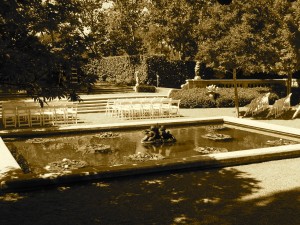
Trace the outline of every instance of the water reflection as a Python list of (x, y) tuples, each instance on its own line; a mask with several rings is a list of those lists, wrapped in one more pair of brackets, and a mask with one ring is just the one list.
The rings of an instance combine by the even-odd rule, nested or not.
[[(201, 137), (211, 131), (205, 126), (190, 126), (188, 127), (182, 127), (168, 128), (177, 139), (177, 143), (168, 143), (153, 145), (140, 143), (145, 133), (140, 130), (121, 132), (116, 135), (112, 135), (108, 137), (100, 133), (75, 135), (76, 136), (65, 136), (17, 140), (11, 140), (6, 143), (9, 148), (16, 148), (20, 154), (22, 154), (29, 163), (32, 168), (37, 168), (41, 169), (51, 162), (57, 161), (66, 158), (73, 160), (79, 159), (87, 162), (89, 166), (93, 167), (106, 166), (111, 166), (131, 163), (127, 156), (139, 153), (145, 153), (160, 154), (166, 158), (179, 158), (186, 157), (198, 154), (194, 149), (200, 147), (226, 148), (229, 151), (243, 150), (247, 149), (267, 147), (266, 142), (269, 140), (275, 140), (275, 137), (268, 136), (238, 129), (229, 128), (225, 129), (220, 129), (215, 132), (231, 136), (232, 140), (224, 142), (222, 141), (215, 141)], [(88, 152), (86, 147), (93, 145), (105, 145), (110, 146), (111, 151), (104, 153), (98, 153), (94, 151)]]

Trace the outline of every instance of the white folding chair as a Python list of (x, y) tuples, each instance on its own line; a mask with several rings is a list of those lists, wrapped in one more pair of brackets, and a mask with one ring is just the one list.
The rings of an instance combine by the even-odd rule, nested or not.
[(132, 112), (132, 101), (128, 99), (123, 99), (119, 101), (118, 108), (118, 117), (124, 119), (129, 119), (127, 118), (131, 119), (133, 118), (132, 115), (133, 115)]
[(172, 98), (164, 98), (163, 100), (162, 98), (161, 110), (160, 115), (161, 113), (161, 117), (170, 117), (171, 105)]
[(133, 119), (142, 119), (143, 117), (143, 112), (142, 101), (139, 99), (133, 99), (131, 102), (132, 118)]
[(41, 109), (42, 117), (42, 124), (45, 125), (54, 125), (55, 121), (55, 112), (54, 107), (50, 105), (45, 105), (47, 106), (43, 105), (45, 106)]
[(66, 105), (65, 107), (66, 103), (66, 102), (55, 101), (50, 104), (53, 106), (54, 110), (54, 122), (55, 126), (57, 124), (66, 124)]
[(18, 103), (17, 110), (17, 119), (18, 127), (27, 126), (25, 127), (30, 127), (30, 113), (29, 109), (26, 105), (25, 103)]
[(143, 98), (141, 99), (140, 99), (142, 110), (143, 119), (144, 118), (151, 118), (152, 116), (152, 102), (153, 98)]
[(107, 102), (106, 107), (105, 114), (109, 116), (116, 116), (117, 112), (116, 109), (117, 111), (117, 101), (119, 100), (113, 99), (108, 99)]
[(14, 104), (10, 102), (6, 103), (2, 103), (2, 120), (4, 128), (11, 127), (16, 127), (17, 125), (17, 106)]
[(110, 104), (109, 109), (108, 107), (107, 115), (114, 117), (119, 117), (120, 115), (120, 107), (121, 99), (114, 99), (116, 100), (111, 100), (110, 103), (107, 104)]
[(70, 102), (65, 105), (66, 108), (65, 109), (66, 114), (65, 119), (66, 117), (66, 122), (69, 123), (69, 122), (77, 124), (77, 107), (78, 105), (76, 103)]
[(171, 101), (170, 99), (170, 109), (169, 114), (170, 112), (170, 117), (176, 116), (175, 117), (180, 115), (179, 111), (180, 101), (181, 100), (176, 100), (172, 99)]
[(37, 125), (42, 126), (43, 122), (42, 115), (42, 110), (39, 104), (33, 102), (31, 103), (26, 103), (26, 107), (28, 108), (29, 112), (29, 118), (30, 126), (32, 126)]
[(162, 98), (153, 98), (151, 102), (152, 110), (151, 117), (154, 118), (159, 118), (161, 116), (161, 112)]

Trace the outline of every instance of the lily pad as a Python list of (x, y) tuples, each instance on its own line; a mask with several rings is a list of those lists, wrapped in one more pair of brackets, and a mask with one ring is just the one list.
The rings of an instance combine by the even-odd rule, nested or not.
[(120, 136), (120, 134), (118, 133), (108, 132), (104, 132), (99, 134), (94, 135), (94, 137), (100, 138), (104, 138), (102, 139), (107, 138), (116, 138)]
[(233, 138), (229, 135), (216, 133), (212, 132), (202, 136), (204, 138), (205, 138), (216, 141), (225, 141), (230, 140)]
[(69, 170), (73, 170), (85, 167), (88, 164), (84, 161), (80, 160), (72, 160), (64, 158), (63, 160), (59, 161), (52, 162), (50, 163), (46, 166), (44, 168), (49, 171), (54, 172), (63, 172)]
[(297, 144), (297, 142), (288, 140), (279, 139), (277, 140), (271, 140), (273, 141), (269, 140), (267, 141), (266, 144), (271, 146), (275, 146), (288, 145)]
[(125, 158), (127, 158), (133, 161), (142, 161), (157, 160), (161, 160), (165, 158), (163, 155), (155, 153), (150, 153), (146, 152), (144, 153), (138, 152), (138, 153), (130, 155)]
[(196, 147), (194, 150), (202, 154), (207, 154), (216, 153), (227, 152), (229, 151), (225, 148), (210, 147), (206, 146), (207, 147)]
[(79, 152), (83, 152), (81, 153), (86, 154), (103, 153), (109, 153), (113, 152), (110, 145), (100, 144), (90, 144), (92, 145), (88, 145), (81, 148), (76, 151)]

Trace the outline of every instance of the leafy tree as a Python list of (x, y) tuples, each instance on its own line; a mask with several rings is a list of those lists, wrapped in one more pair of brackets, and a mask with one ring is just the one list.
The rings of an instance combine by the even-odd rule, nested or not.
[(204, 3), (204, 1), (186, 0), (167, 1), (161, 0), (155, 0), (151, 6), (150, 11), (151, 20), (150, 23), (150, 27), (151, 29), (147, 36), (147, 42), (152, 44), (150, 48), (155, 49), (160, 53), (167, 53), (170, 58), (175, 58), (185, 60), (193, 59), (197, 51), (197, 44), (195, 36), (195, 30), (193, 29), (194, 25), (198, 23), (199, 16), (196, 12)]
[(144, 25), (146, 13), (144, 10), (145, 5), (143, 1), (114, 0), (113, 0), (111, 8), (107, 9), (105, 19), (107, 26), (107, 33), (105, 45), (106, 45), (106, 50), (104, 53), (105, 56), (109, 56), (122, 55), (126, 54), (131, 55), (139, 54), (144, 52), (144, 48), (142, 39), (140, 35), (140, 31), (144, 28)]
[(77, 92), (83, 88), (89, 88), (96, 79), (94, 76), (88, 76), (82, 73), (78, 75), (79, 82), (73, 83), (71, 69), (74, 68), (79, 71), (86, 60), (83, 54), (86, 50), (84, 40), (78, 31), (78, 19), (76, 15), (78, 8), (78, 3), (74, 0), (54, 1), (26, 0), (4, 0), (0, 2), (0, 84), (16, 90), (26, 90), (28, 95), (41, 102), (58, 97), (70, 97), (73, 101), (79, 98)]
[(79, 12), (78, 16), (79, 18), (78, 29), (81, 35), (84, 39), (85, 45), (87, 46), (88, 54), (89, 58), (98, 58), (104, 55), (107, 50), (108, 35), (107, 28), (107, 24), (105, 19), (106, 15), (106, 9), (102, 5), (107, 1), (103, 0), (80, 0), (79, 3)]
[[(294, 73), (299, 67), (299, 58), (297, 58), (296, 49), (294, 42), (293, 34), (287, 22), (291, 12), (290, 3), (282, 0), (278, 0), (274, 1), (270, 0), (254, 1), (233, 0), (232, 4), (226, 5), (216, 4), (212, 1), (206, 5), (200, 13), (201, 19), (197, 27), (198, 35), (198, 44), (199, 50), (196, 58), (221, 71), (231, 71), (235, 80), (237, 70), (241, 70), (245, 73), (265, 72), (270, 73), (272, 72), (285, 75)], [(236, 93), (236, 106), (238, 115), (238, 103), (237, 90), (235, 87)]]

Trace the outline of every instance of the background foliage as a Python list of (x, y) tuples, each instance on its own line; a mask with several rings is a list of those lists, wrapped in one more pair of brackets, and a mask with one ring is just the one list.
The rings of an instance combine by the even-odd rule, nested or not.
[(110, 82), (131, 85), (135, 85), (136, 81), (136, 73), (138, 74), (140, 83), (157, 86), (157, 78), (158, 80), (158, 85), (165, 87), (180, 88), (181, 85), (185, 83), (186, 79), (190, 79), (194, 77), (194, 73), (195, 61), (179, 61), (181, 60), (173, 61), (167, 60), (165, 56), (136, 55), (132, 56), (103, 57), (99, 60), (95, 59), (85, 66), (85, 70), (96, 76), (99, 76), (100, 80), (104, 80)]
[[(181, 99), (180, 107), (185, 108), (204, 108), (225, 107), (234, 107), (234, 90), (230, 88), (219, 88), (217, 94), (215, 101), (211, 99), (208, 94), (206, 88), (194, 88), (192, 89), (182, 90), (171, 93), (170, 97), (174, 99)], [(269, 99), (269, 103), (272, 104), (280, 97), (277, 93), (272, 90), (268, 88), (239, 88), (239, 106), (242, 107), (250, 103), (252, 99), (257, 97), (264, 93), (271, 92)]]
[[(164, 55), (165, 59), (159, 57), (150, 59), (147, 63), (134, 62), (134, 66), (127, 64), (127, 60), (115, 60), (116, 73), (99, 74), (101, 77), (131, 84), (135, 81), (132, 76), (137, 70), (143, 77), (145, 72), (149, 71), (147, 83), (154, 83), (158, 74), (160, 86), (177, 87), (184, 82), (186, 78), (192, 78), (193, 71), (190, 67), (196, 59), (211, 68), (204, 71), (208, 79), (214, 69), (223, 78), (229, 78), (233, 69), (237, 69), (243, 75), (256, 73), (261, 79), (267, 74), (293, 75), (300, 70), (300, 1), (272, 0), (251, 1), (237, 0), (232, 0), (230, 4), (222, 5), (216, 0), (151, 0), (130, 1), (126, 0), (53, 0), (49, 1), (31, 0), (1, 0), (0, 5), (0, 86), (17, 90), (26, 90), (31, 97), (49, 99), (68, 96), (76, 99), (78, 91), (90, 89), (97, 78), (95, 71), (100, 71), (95, 67), (84, 67), (89, 62), (95, 66), (94, 59), (99, 60), (104, 57), (142, 55), (142, 60), (147, 60), (144, 55)], [(78, 84), (73, 83), (72, 67), (79, 71)]]

